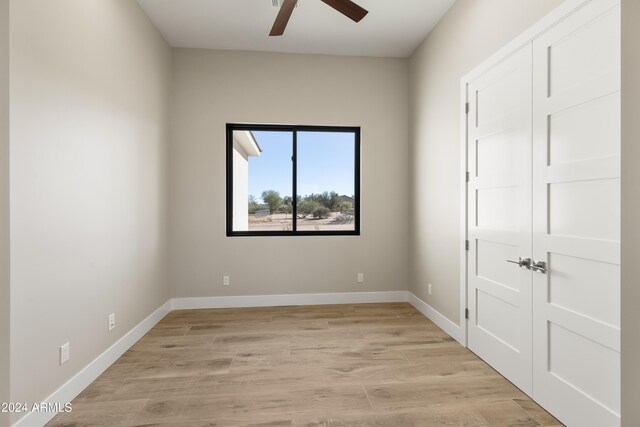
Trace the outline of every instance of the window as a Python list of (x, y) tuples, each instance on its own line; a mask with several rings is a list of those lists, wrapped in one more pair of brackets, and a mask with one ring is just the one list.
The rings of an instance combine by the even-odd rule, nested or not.
[(360, 127), (334, 127), (227, 124), (227, 236), (294, 235), (360, 235), (359, 187), (360, 183)]

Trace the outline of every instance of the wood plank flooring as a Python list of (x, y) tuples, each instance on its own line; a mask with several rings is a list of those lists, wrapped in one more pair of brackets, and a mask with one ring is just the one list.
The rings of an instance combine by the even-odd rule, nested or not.
[(403, 427), (418, 426), (557, 426), (561, 424), (471, 352), (461, 346), (406, 302), (383, 304), (337, 305), (173, 311), (72, 402), (74, 411), (54, 417), (49, 426), (351, 426)]

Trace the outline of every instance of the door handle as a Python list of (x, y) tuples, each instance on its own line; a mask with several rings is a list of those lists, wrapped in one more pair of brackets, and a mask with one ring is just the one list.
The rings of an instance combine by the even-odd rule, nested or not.
[(529, 258), (525, 258), (519, 257), (519, 260), (517, 261), (510, 260), (506, 260), (507, 262), (517, 264), (519, 267), (524, 268), (530, 269), (531, 267), (531, 259)]
[(547, 273), (547, 269), (546, 262), (542, 261), (534, 261), (531, 265), (531, 269), (536, 272), (543, 273), (541, 274), (545, 274)]

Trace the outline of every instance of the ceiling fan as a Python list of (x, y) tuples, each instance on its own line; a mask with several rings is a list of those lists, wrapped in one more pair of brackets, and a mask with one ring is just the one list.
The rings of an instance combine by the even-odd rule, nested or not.
[[(368, 11), (358, 5), (350, 0), (320, 0), (357, 23), (367, 15)], [(283, 35), (285, 29), (298, 0), (284, 0), (281, 6), (270, 33), (269, 36), (279, 36)]]

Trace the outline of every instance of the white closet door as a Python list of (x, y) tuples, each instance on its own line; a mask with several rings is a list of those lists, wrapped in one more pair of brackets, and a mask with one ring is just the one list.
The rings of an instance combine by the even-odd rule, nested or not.
[(507, 261), (517, 261), (520, 256), (529, 258), (531, 251), (531, 91), (532, 55), (531, 46), (527, 45), (468, 84), (469, 112), (467, 117), (469, 165), (468, 204), (468, 234), (469, 242), (468, 267), (468, 347), (521, 389), (530, 394), (532, 381), (531, 318), (531, 271)]
[(533, 161), (534, 223), (533, 260), (547, 262), (547, 273), (534, 273), (533, 293), (534, 297), (534, 370), (533, 397), (568, 426), (620, 426), (620, 91), (620, 15), (619, 0), (593, 0), (534, 41), (534, 157)]

